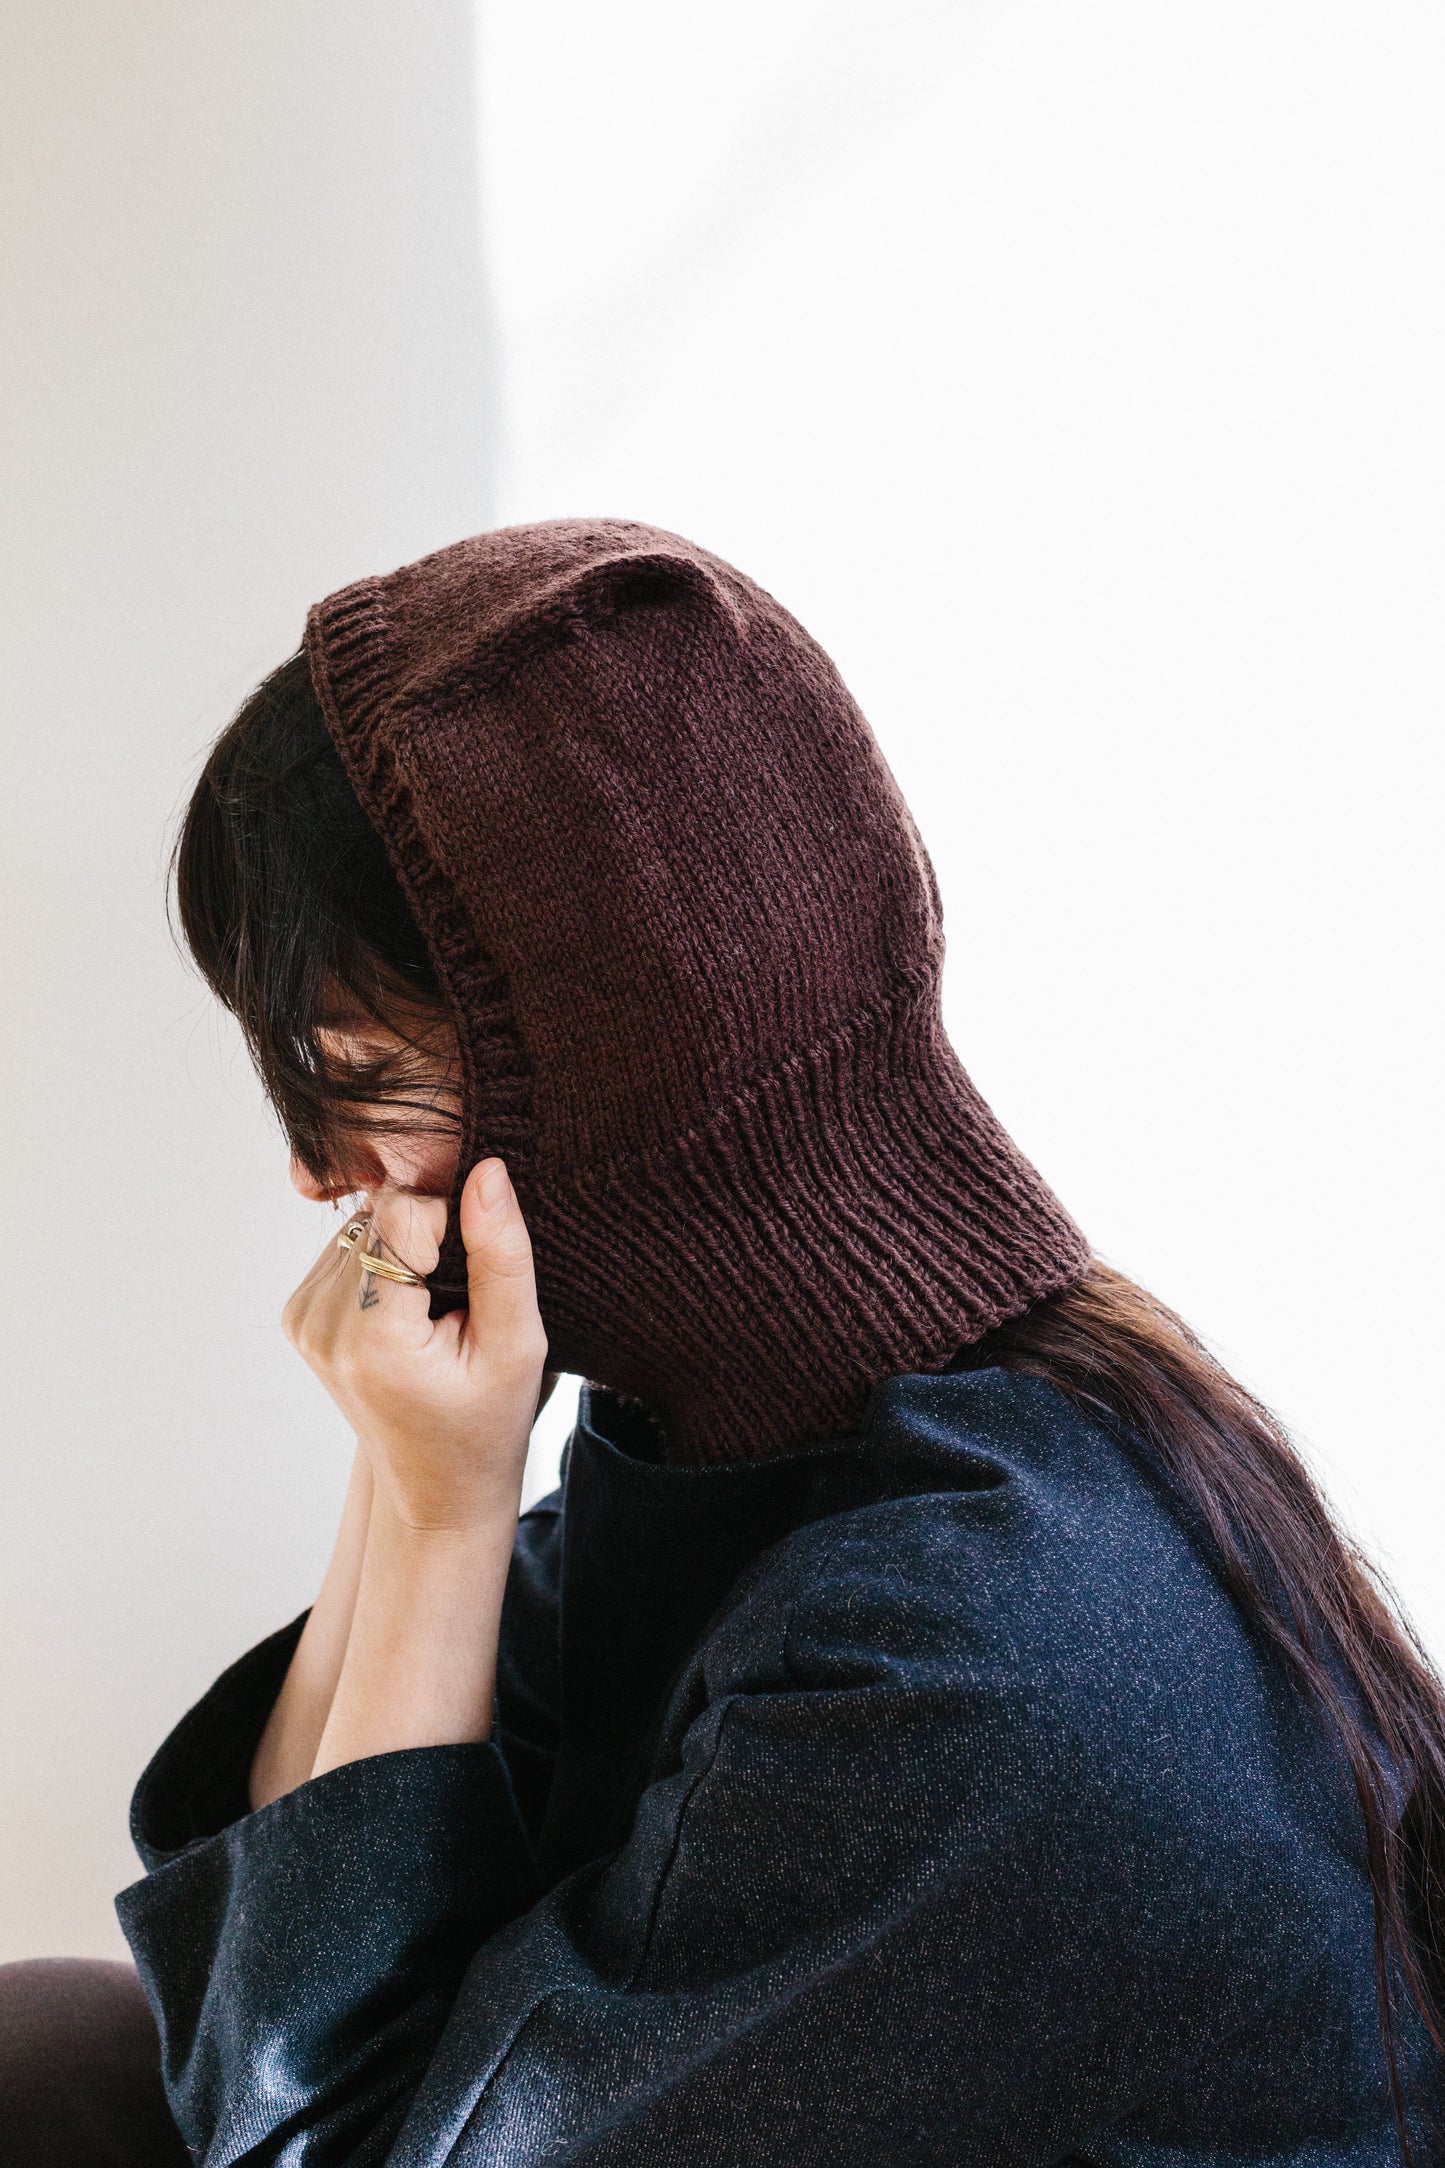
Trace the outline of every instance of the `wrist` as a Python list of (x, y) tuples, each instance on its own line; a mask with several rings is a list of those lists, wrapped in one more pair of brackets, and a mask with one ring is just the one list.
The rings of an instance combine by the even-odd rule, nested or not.
[(347, 1654), (311, 1774), (385, 1751), (485, 1740), (491, 1727), (498, 1628), (516, 1527), (516, 1502), (441, 1522), (423, 1518), (386, 1496), (379, 1480), (372, 1510), (364, 1564)]
[(383, 1541), (398, 1552), (422, 1557), (481, 1550), (502, 1539), (509, 1550), (520, 1510), (521, 1480), (487, 1480), (461, 1494), (421, 1495), (401, 1490), (379, 1474), (371, 1502), (372, 1541)]

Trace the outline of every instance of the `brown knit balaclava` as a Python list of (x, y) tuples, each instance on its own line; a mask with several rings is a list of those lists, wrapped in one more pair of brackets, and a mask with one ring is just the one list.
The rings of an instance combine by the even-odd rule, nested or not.
[[(827, 657), (778, 603), (729, 566), (676, 536), (624, 521), (559, 521), (489, 533), (335, 594), (312, 610), (306, 642), (315, 685), (343, 762), (427, 937), (459, 1031), (464, 1077), (462, 1173), (493, 1151), (506, 1160), (531, 1230), (551, 1363), (643, 1402), (660, 1421), (669, 1457), (706, 1463), (778, 1453), (852, 1428), (874, 1383), (903, 1372), (938, 1369), (989, 1328), (1077, 1278), (1088, 1254), (1082, 1236), (974, 1091), (939, 1021), (942, 930), (936, 880), (915, 828), (867, 725)], [(465, 1300), (454, 1203), (432, 1308)]]

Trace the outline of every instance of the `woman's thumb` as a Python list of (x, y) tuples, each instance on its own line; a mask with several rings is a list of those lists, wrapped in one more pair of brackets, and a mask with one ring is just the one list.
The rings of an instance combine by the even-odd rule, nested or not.
[(503, 1161), (492, 1157), (479, 1163), (467, 1178), (461, 1197), (460, 1228), (467, 1257), (470, 1335), (484, 1342), (489, 1358), (504, 1352), (506, 1343), (514, 1340), (529, 1361), (539, 1340), (545, 1350), (537, 1309), (530, 1238)]

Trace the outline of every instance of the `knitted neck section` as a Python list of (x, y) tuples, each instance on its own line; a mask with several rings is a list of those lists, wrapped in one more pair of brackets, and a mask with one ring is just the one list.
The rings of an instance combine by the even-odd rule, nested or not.
[[(341, 758), (427, 937), (457, 1025), (464, 1074), (462, 1173), (492, 1151), (506, 1159), (531, 1230), (551, 1365), (602, 1383), (653, 1411), (669, 1458), (707, 1463), (790, 1451), (855, 1426), (873, 1385), (902, 1372), (943, 1369), (971, 1340), (1077, 1278), (1089, 1254), (1082, 1236), (976, 1094), (944, 1035), (938, 1009), (942, 940), (937, 884), (913, 823), (867, 726), (827, 658), (778, 604), (730, 567), (676, 537), (630, 523), (575, 521), (489, 533), (334, 595), (312, 610), (306, 636), (312, 675)], [(436, 1313), (465, 1301), (455, 1201), (432, 1296)]]

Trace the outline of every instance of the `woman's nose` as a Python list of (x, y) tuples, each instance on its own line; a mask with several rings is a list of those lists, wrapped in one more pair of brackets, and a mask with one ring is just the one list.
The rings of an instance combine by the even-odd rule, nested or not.
[(289, 1176), (292, 1185), (301, 1196), (311, 1201), (324, 1202), (341, 1193), (331, 1186), (322, 1184), (299, 1157), (294, 1153), (290, 1157)]

